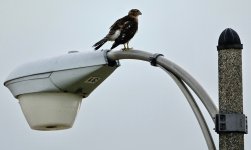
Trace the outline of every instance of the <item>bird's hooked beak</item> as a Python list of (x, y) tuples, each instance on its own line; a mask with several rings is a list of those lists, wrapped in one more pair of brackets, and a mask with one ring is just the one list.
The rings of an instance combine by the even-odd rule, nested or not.
[(142, 14), (139, 10), (138, 15), (142, 15)]

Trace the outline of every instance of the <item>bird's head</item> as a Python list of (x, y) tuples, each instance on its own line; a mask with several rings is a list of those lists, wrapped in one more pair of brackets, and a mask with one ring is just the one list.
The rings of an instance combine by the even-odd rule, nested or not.
[(142, 14), (138, 9), (131, 9), (128, 14), (130, 16), (134, 17), (138, 17), (139, 15), (143, 15)]

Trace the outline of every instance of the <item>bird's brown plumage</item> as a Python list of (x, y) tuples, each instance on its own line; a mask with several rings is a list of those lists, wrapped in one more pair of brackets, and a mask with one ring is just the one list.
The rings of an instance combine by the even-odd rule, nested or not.
[[(93, 45), (94, 48), (95, 46), (95, 50), (97, 50), (104, 44), (108, 41), (115, 41), (112, 46), (111, 49), (115, 48), (116, 47), (121, 44), (124, 44), (125, 48), (124, 48), (125, 50), (128, 49), (128, 43), (138, 30), (138, 16), (142, 14), (138, 9), (133, 9), (129, 11), (128, 15), (125, 16), (117, 20), (110, 28), (110, 30), (108, 34), (102, 39)], [(125, 44), (127, 44), (127, 48), (126, 48)]]

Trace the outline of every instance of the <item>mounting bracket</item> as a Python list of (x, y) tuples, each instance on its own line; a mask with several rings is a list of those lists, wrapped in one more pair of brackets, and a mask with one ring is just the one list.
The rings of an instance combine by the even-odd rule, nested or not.
[(237, 132), (246, 134), (248, 133), (248, 129), (247, 116), (246, 116), (243, 114), (234, 113), (230, 114), (226, 114), (222, 113), (224, 114), (216, 114), (215, 130), (218, 134), (220, 133), (224, 133)]

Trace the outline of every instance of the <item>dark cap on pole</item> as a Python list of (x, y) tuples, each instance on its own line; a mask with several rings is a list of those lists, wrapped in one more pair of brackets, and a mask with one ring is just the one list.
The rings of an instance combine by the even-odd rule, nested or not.
[(237, 33), (237, 32), (230, 28), (228, 28), (224, 30), (221, 34), (219, 38), (218, 43), (217, 50), (230, 49), (243, 49), (243, 45), (242, 45), (238, 34)]

